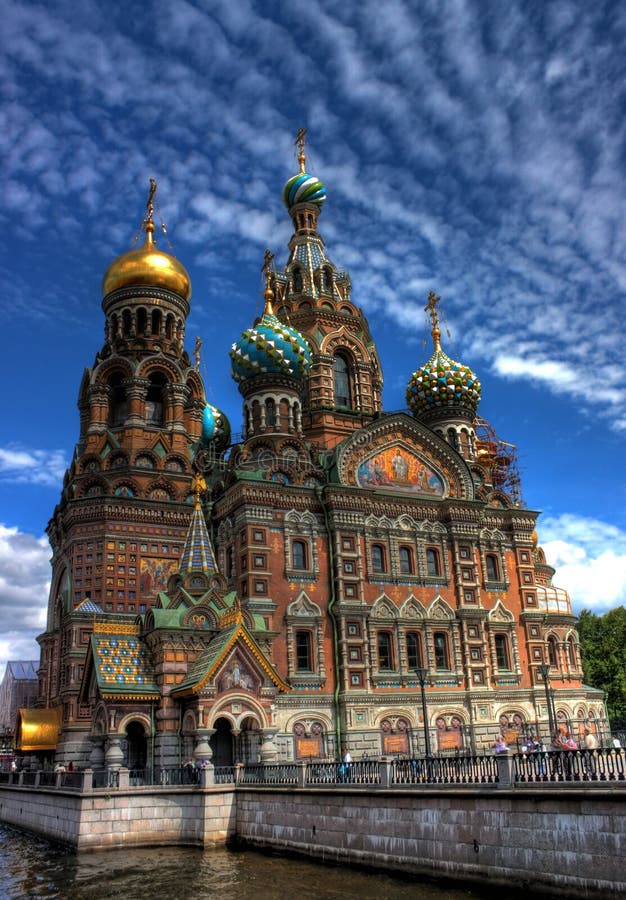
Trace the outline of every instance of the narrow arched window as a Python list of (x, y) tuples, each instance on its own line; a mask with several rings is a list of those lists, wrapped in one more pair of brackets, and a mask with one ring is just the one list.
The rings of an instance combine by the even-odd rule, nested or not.
[(312, 649), (311, 632), (307, 630), (300, 630), (295, 633), (296, 649), (296, 670), (300, 672), (313, 672), (313, 660)]
[(112, 427), (118, 427), (124, 424), (127, 414), (127, 405), (125, 389), (123, 383), (123, 377), (119, 374), (114, 374), (109, 381), (109, 425)]
[(447, 441), (453, 448), (458, 449), (458, 436), (456, 430), (453, 428), (449, 428), (447, 431)]
[(408, 670), (413, 671), (423, 666), (423, 659), (420, 634), (413, 632), (407, 632), (406, 637), (407, 665)]
[(146, 422), (148, 425), (159, 426), (163, 424), (164, 420), (164, 398), (165, 376), (159, 373), (152, 373), (149, 378), (149, 384), (147, 392), (145, 405), (146, 415)]
[(500, 577), (499, 570), (498, 560), (495, 554), (487, 554), (485, 558), (486, 565), (487, 579), (490, 581), (498, 581)]
[(153, 336), (160, 336), (161, 328), (162, 316), (160, 310), (153, 310), (151, 318), (151, 330)]
[(335, 406), (340, 407), (351, 407), (351, 398), (349, 368), (347, 361), (342, 355), (338, 354), (334, 358), (333, 366), (334, 388), (334, 394)]
[(548, 659), (551, 667), (558, 667), (558, 662), (556, 642), (555, 637), (550, 636), (547, 641), (548, 655)]
[(266, 401), (266, 425), (270, 427), (275, 426), (276, 422), (276, 405), (274, 400), (269, 397)]
[(385, 556), (384, 547), (379, 544), (374, 544), (371, 549), (372, 569), (374, 573), (383, 573), (385, 570)]
[(297, 267), (293, 271), (293, 286), (294, 292), (298, 293), (302, 292), (303, 288), (303, 280), (301, 268)]
[(450, 661), (447, 636), (445, 632), (436, 632), (433, 636), (435, 656), (435, 666), (437, 670), (450, 670)]
[(379, 670), (393, 670), (393, 654), (392, 637), (390, 633), (385, 631), (379, 631), (377, 637), (378, 658)]
[(510, 656), (507, 636), (503, 634), (497, 634), (495, 637), (495, 641), (496, 661), (498, 670), (510, 670)]
[(413, 559), (411, 549), (403, 546), (399, 548), (400, 573), (405, 574), (413, 574)]
[(306, 545), (304, 541), (294, 540), (292, 543), (292, 568), (303, 570), (307, 568), (307, 562)]
[(568, 641), (568, 651), (570, 666), (572, 668), (576, 668), (577, 664), (577, 658), (575, 640), (571, 637)]
[(441, 570), (439, 554), (437, 550), (429, 547), (426, 551), (427, 573), (429, 577), (436, 577), (441, 574)]

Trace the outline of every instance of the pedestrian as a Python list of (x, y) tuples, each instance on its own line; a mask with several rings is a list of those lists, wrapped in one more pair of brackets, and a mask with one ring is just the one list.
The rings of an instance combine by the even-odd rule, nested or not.
[(183, 780), (185, 784), (192, 784), (197, 783), (197, 773), (195, 763), (193, 758), (189, 758), (183, 767)]
[(342, 761), (340, 769), (342, 776), (341, 780), (347, 782), (351, 782), (351, 773), (353, 760), (350, 752), (348, 748), (344, 747), (342, 751)]

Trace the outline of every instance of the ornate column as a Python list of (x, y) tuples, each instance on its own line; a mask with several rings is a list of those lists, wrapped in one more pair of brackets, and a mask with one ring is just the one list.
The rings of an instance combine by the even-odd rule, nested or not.
[(212, 762), (213, 752), (209, 743), (211, 736), (215, 733), (216, 729), (208, 728), (198, 728), (194, 734), (195, 741), (194, 754), (196, 761), (196, 765), (200, 771), (201, 785), (214, 784), (214, 766)]
[(105, 735), (91, 735), (89, 738), (93, 746), (89, 759), (89, 764), (92, 769), (100, 769), (104, 767), (105, 756), (104, 753), (104, 749)]
[(105, 759), (106, 767), (116, 770), (120, 768), (123, 762), (124, 758), (123, 752), (120, 745), (121, 741), (120, 735), (116, 734), (110, 734), (108, 735)]
[[(89, 419), (88, 423), (87, 432), (93, 434), (100, 434), (106, 431), (111, 389), (106, 384), (98, 383), (94, 383), (88, 388), (87, 395), (89, 407), (84, 414)], [(81, 410), (81, 420), (83, 417), (83, 410)]]
[(167, 411), (165, 421), (168, 428), (176, 432), (184, 432), (184, 407), (189, 397), (190, 391), (186, 385), (177, 383), (171, 383), (166, 386), (164, 391), (167, 404)]
[(145, 422), (145, 401), (149, 385), (148, 379), (133, 377), (124, 380), (123, 384), (126, 392), (128, 406), (126, 423), (130, 425), (143, 425)]
[(274, 738), (280, 729), (277, 727), (267, 727), (261, 729), (262, 739), (262, 743), (260, 753), (261, 762), (267, 764), (276, 761), (277, 757), (277, 751), (274, 742)]

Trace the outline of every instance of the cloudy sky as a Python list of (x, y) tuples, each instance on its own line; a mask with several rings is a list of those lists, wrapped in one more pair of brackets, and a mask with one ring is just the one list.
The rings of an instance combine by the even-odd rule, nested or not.
[(431, 352), (423, 307), (430, 288), (442, 296), (445, 350), (477, 371), (484, 387), (480, 413), (518, 450), (526, 505), (541, 511), (539, 539), (558, 570), (555, 582), (569, 590), (575, 607), (601, 611), (626, 602), (626, 374), (623, 362), (626, 267), (626, 7), (623, 3), (580, 0), (375, 0), (225, 0), (114, 2), (48, 0), (44, 3), (3, 1), (3, 49), (0, 59), (2, 187), (0, 194), (1, 353), (4, 411), (0, 419), (0, 673), (7, 658), (37, 658), (33, 636), (44, 628), (50, 556), (45, 533), (78, 432), (77, 394), (82, 372), (102, 344), (101, 278), (110, 260), (130, 247), (141, 221), (151, 175), (157, 179), (159, 208), (173, 250), (193, 276), (193, 307), (187, 330), (187, 348), (199, 334), (204, 342), (202, 368), (210, 400), (225, 409), (238, 431), (241, 402), (229, 374), (228, 347), (261, 309), (260, 265), (266, 245), (283, 265), (291, 224), (280, 200), (282, 184), (297, 168), (293, 141), (299, 126), (308, 128), (308, 170), (323, 179), (329, 196), (319, 224), (332, 261), (352, 274), (353, 298), (368, 315), (384, 368), (386, 409), (403, 409), (407, 377)]

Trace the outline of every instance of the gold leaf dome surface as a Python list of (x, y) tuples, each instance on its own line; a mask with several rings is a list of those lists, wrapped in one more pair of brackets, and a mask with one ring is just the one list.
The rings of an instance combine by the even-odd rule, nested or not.
[(191, 295), (191, 280), (184, 266), (174, 257), (158, 249), (153, 239), (154, 225), (150, 220), (145, 226), (146, 238), (143, 247), (125, 252), (110, 264), (103, 278), (103, 297), (122, 288), (133, 286), (148, 286), (164, 288), (189, 301)]

